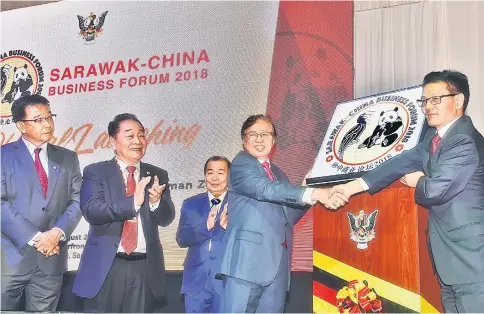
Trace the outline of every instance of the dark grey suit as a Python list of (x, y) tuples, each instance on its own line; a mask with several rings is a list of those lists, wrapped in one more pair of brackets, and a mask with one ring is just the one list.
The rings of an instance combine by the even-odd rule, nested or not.
[[(430, 155), (430, 141), (437, 130), (430, 128), (427, 132), (423, 141), (413, 149), (393, 158), (374, 170), (366, 174), (361, 178), (368, 184), (370, 193), (375, 193), (406, 174), (417, 171), (423, 171), (426, 175), (419, 179), (415, 191), (415, 201), (429, 209), (429, 228), (431, 252), (439, 277), (442, 282), (444, 307), (446, 311), (458, 312), (481, 312), (484, 308), (484, 137), (476, 130), (469, 116), (463, 116), (452, 125), (441, 140), (434, 154)], [(454, 305), (446, 303), (445, 289), (451, 289), (456, 294), (461, 294), (462, 298)]]
[[(60, 228), (68, 238), (77, 225), (81, 217), (79, 202), (79, 196), (82, 178), (80, 171), (78, 157), (74, 152), (54, 145), (47, 144), (48, 165), (48, 190), (45, 198), (33, 159), (24, 142), (20, 140), (1, 147), (1, 242), (2, 310), (17, 310), (19, 301), (25, 288), (26, 294), (26, 309), (38, 311), (55, 310), (62, 283), (62, 275), (67, 269), (67, 246), (60, 244), (60, 253), (47, 259), (27, 243), (38, 233), (49, 230), (54, 227)], [(53, 276), (58, 276), (50, 285), (49, 280)]]

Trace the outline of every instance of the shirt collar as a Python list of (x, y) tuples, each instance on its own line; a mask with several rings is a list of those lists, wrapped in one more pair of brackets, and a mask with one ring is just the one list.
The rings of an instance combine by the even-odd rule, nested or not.
[[(227, 190), (218, 197), (219, 200), (220, 198), (221, 203), (223, 202), (225, 197), (227, 193)], [(211, 200), (215, 198), (212, 193), (208, 191), (209, 202), (211, 202)]]
[[(29, 151), (29, 153), (33, 156), (35, 155), (34, 150), (38, 147), (36, 146), (27, 140), (23, 137), (22, 138), (22, 139), (24, 143)], [(41, 150), (40, 154), (47, 154), (47, 141), (40, 146)]]
[[(123, 161), (117, 157), (115, 157), (115, 158), (123, 172), (127, 171), (126, 167), (127, 169), (128, 164), (127, 164)], [(140, 173), (140, 161), (133, 165), (136, 167), (136, 172)]]
[(438, 133), (441, 139), (442, 138), (443, 138), (445, 134), (450, 128), (460, 117), (457, 117), (444, 126), (439, 130), (435, 133)]
[(268, 159), (264, 160), (258, 159), (258, 160), (261, 164), (265, 162), (268, 162), (270, 167), (271, 165), (270, 160)]

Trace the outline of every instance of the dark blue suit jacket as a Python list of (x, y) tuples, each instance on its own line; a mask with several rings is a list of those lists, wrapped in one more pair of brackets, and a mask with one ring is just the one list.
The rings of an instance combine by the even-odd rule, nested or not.
[[(221, 280), (215, 279), (215, 275), (220, 272), (220, 261), (223, 250), (223, 239), (225, 232), (219, 223), (221, 214), (228, 198), (226, 194), (218, 213), (215, 227), (210, 231), (207, 230), (206, 223), (210, 210), (210, 205), (208, 193), (202, 193), (187, 199), (183, 203), (181, 211), (181, 215), (176, 237), (177, 242), (180, 247), (184, 248), (188, 247), (188, 252), (184, 264), (183, 280), (181, 290), (181, 294), (198, 294), (202, 289), (207, 280), (212, 280), (215, 291), (220, 295), (223, 288)], [(211, 251), (209, 251), (209, 244), (211, 238)]]
[[(85, 218), (90, 224), (90, 229), (73, 287), (73, 292), (82, 297), (92, 299), (98, 294), (112, 265), (120, 243), (123, 225), (125, 220), (134, 218), (136, 214), (134, 207), (134, 196), (126, 197), (124, 179), (117, 163), (114, 159), (89, 165), (84, 170), (83, 181), (80, 200), (82, 212)], [(145, 163), (140, 163), (141, 177), (152, 176), (152, 180), (146, 188), (145, 201), (139, 210), (146, 242), (147, 256), (151, 288), (155, 297), (163, 296), (165, 292), (165, 273), (163, 252), (159, 237), (158, 226), (167, 226), (173, 221), (175, 214), (174, 206), (170, 196), (167, 171)], [(159, 179), (160, 185), (166, 184), (158, 208), (152, 212), (149, 207), (149, 194), (147, 189), (151, 187), (155, 174)]]
[(67, 269), (68, 251), (64, 241), (60, 242), (60, 253), (47, 259), (32, 247), (27, 244), (38, 231), (43, 232), (55, 227), (62, 229), (68, 239), (81, 218), (81, 212), (79, 206), (79, 192), (82, 179), (77, 155), (73, 152), (64, 148), (49, 144), (47, 145), (48, 163), (48, 185), (47, 196), (44, 195), (37, 171), (29, 151), (22, 139), (1, 147), (1, 275), (23, 275), (31, 272), (38, 266), (45, 275), (56, 275), (64, 273)]

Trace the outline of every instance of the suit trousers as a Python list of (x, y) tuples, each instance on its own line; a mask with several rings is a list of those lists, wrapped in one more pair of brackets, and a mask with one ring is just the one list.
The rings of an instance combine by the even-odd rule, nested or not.
[(1, 311), (18, 311), (22, 294), (25, 293), (26, 311), (44, 312), (45, 311), (55, 311), (58, 304), (63, 282), (63, 275), (46, 275), (42, 273), (37, 266), (31, 273), (20, 275), (1, 275)]
[(441, 286), (441, 293), (443, 306), (446, 313), (481, 313), (484, 309), (484, 281), (471, 283), (448, 285), (444, 284), (439, 277), (439, 281)]
[(213, 285), (213, 279), (215, 275), (210, 272), (201, 291), (197, 294), (184, 294), (185, 310), (186, 313), (219, 313), (220, 297), (215, 291)]
[(150, 286), (148, 266), (147, 259), (130, 261), (127, 261), (121, 258), (115, 257), (113, 264), (99, 293), (92, 299), (84, 299), (84, 312), (116, 312), (143, 313), (152, 311), (155, 299)]
[(261, 286), (244, 280), (229, 276), (226, 276), (224, 280), (224, 290), (221, 302), (220, 313), (283, 313), (289, 279), (288, 251), (284, 248), (278, 271), (274, 280), (267, 286)]

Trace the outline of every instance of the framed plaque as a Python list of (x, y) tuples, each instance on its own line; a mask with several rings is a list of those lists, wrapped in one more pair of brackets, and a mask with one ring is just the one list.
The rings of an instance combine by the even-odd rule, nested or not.
[(308, 186), (333, 185), (343, 183), (359, 177), (364, 173), (377, 167), (391, 158), (415, 147), (420, 141), (426, 127), (425, 116), (415, 101), (422, 96), (422, 85), (384, 93), (344, 102), (337, 105), (307, 182)]

